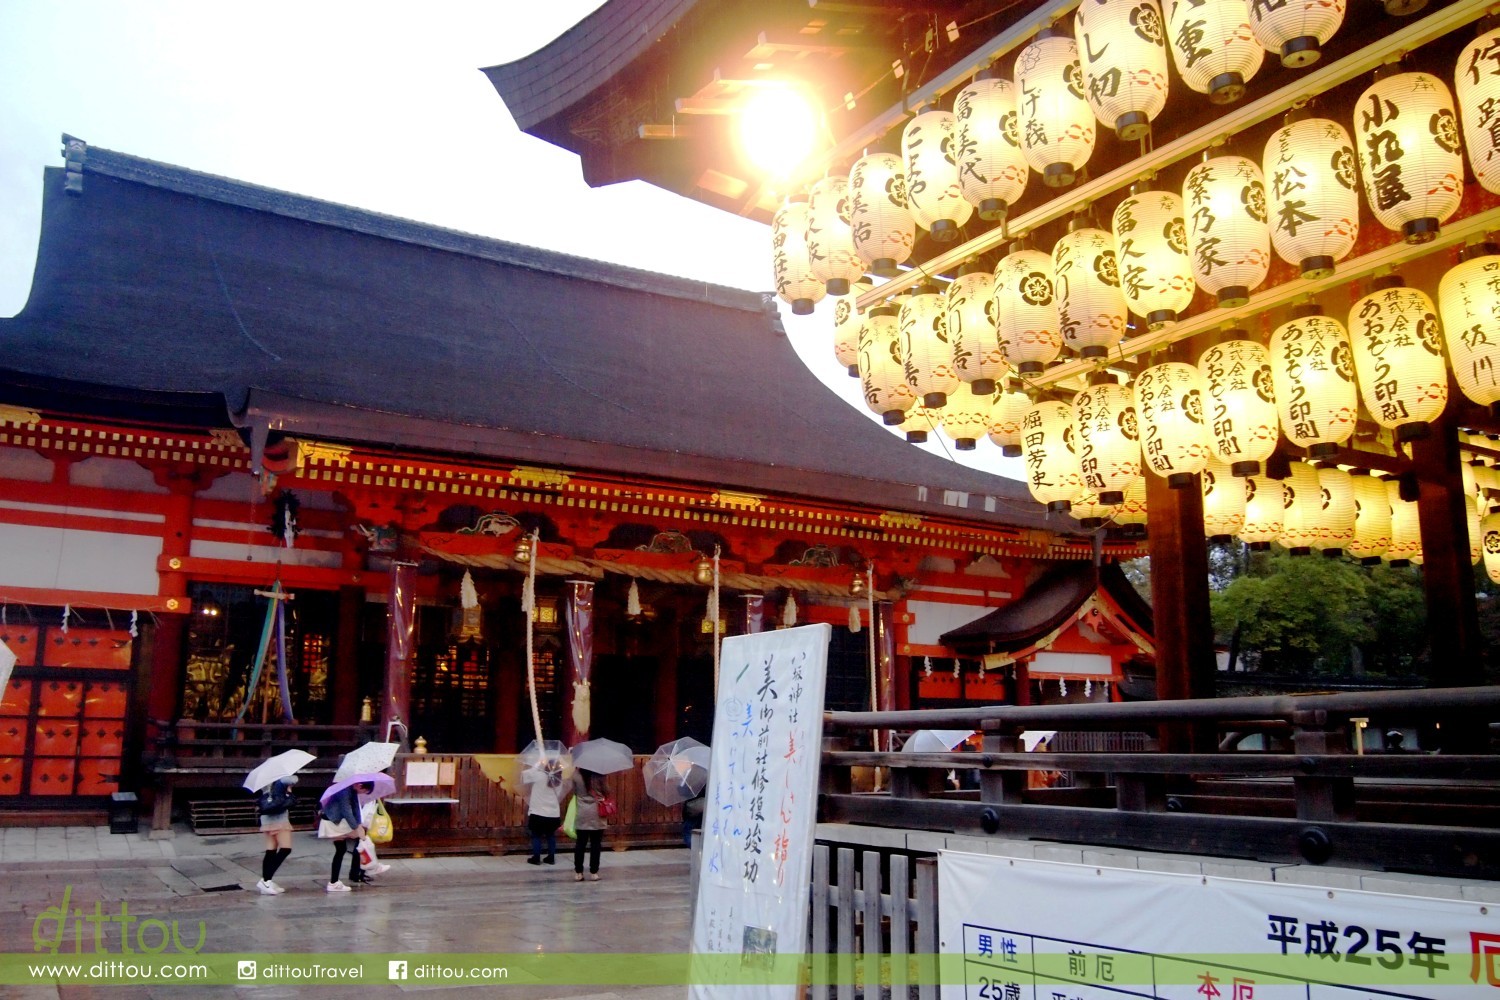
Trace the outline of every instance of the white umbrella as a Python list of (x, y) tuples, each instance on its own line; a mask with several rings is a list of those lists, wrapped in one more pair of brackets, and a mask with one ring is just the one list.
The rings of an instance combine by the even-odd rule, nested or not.
[(336, 782), (355, 774), (364, 774), (382, 772), (390, 767), (400, 747), (400, 743), (374, 742), (367, 742), (344, 756), (335, 773), (334, 780)]
[(915, 731), (902, 746), (902, 752), (949, 752), (973, 735), (976, 730), (937, 730), (926, 729)]
[(545, 740), (540, 746), (534, 739), (524, 748), (519, 757), (524, 769), (521, 775), (522, 783), (529, 784), (544, 780), (553, 787), (558, 787), (563, 781), (571, 778), (573, 767), (572, 755), (559, 740)]
[(572, 748), (572, 759), (574, 767), (603, 775), (632, 769), (634, 765), (634, 756), (630, 747), (617, 741), (602, 738), (585, 741)]
[(1046, 731), (1038, 730), (1036, 731), (1024, 731), (1021, 737), (1024, 748), (1028, 753), (1034, 751), (1039, 743), (1049, 740), (1056, 735), (1056, 731)]
[(693, 738), (681, 738), (661, 746), (642, 768), (647, 795), (666, 806), (675, 805), (700, 795), (707, 782), (712, 749)]
[(273, 756), (255, 767), (247, 776), (243, 784), (244, 788), (252, 792), (257, 792), (277, 781), (296, 772), (314, 759), (315, 755), (299, 749), (292, 749)]

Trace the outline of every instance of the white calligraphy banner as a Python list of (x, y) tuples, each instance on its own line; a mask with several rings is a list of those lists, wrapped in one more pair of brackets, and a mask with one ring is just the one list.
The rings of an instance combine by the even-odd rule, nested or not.
[(1480, 902), (1291, 884), (1063, 864), (945, 851), (939, 855), (940, 952), (962, 958), (962, 983), (956, 967), (945, 966), (943, 1000), (1129, 1000), (1136, 996), (1164, 1000), (1378, 1000), (1500, 996), (1500, 908)]
[(721, 958), (705, 965), (689, 995), (696, 998), (789, 998), (800, 995), (795, 983), (747, 985), (744, 979), (775, 956), (805, 953), (827, 658), (832, 626), (823, 624), (729, 637), (722, 645), (719, 693), (713, 731), (711, 767), (705, 805), (699, 885), (693, 931), (693, 955), (739, 957), (738, 962)]

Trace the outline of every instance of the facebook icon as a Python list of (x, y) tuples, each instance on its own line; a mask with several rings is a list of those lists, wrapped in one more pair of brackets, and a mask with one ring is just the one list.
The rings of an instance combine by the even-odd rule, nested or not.
[(406, 980), (408, 977), (408, 962), (405, 960), (388, 960), (388, 979), (393, 980)]

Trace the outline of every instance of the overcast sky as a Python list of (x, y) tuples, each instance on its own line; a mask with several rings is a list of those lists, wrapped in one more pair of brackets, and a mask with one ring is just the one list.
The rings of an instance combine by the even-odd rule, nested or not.
[[(638, 182), (590, 190), (574, 155), (520, 133), (480, 68), (518, 59), (545, 44), (599, 5), (599, 0), (400, 3), (273, 0), (252, 4), (179, 0), (0, 0), (0, 268), (0, 315), (12, 316), (24, 306), (34, 268), (44, 167), (60, 164), (60, 137), (65, 131), (95, 145), (200, 171), (481, 235), (748, 289), (770, 289), (769, 229)], [(833, 360), (826, 306), (809, 320), (785, 319), (798, 353), (826, 384), (857, 405), (857, 384)], [(965, 463), (1017, 475), (1017, 468), (986, 442)]]

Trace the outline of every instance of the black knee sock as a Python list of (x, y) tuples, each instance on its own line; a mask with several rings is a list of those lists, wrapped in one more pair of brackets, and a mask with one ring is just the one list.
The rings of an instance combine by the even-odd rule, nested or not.
[(276, 872), (287, 857), (291, 852), (291, 848), (280, 848), (273, 851), (268, 850), (263, 861), (263, 879), (269, 881), (273, 879)]

